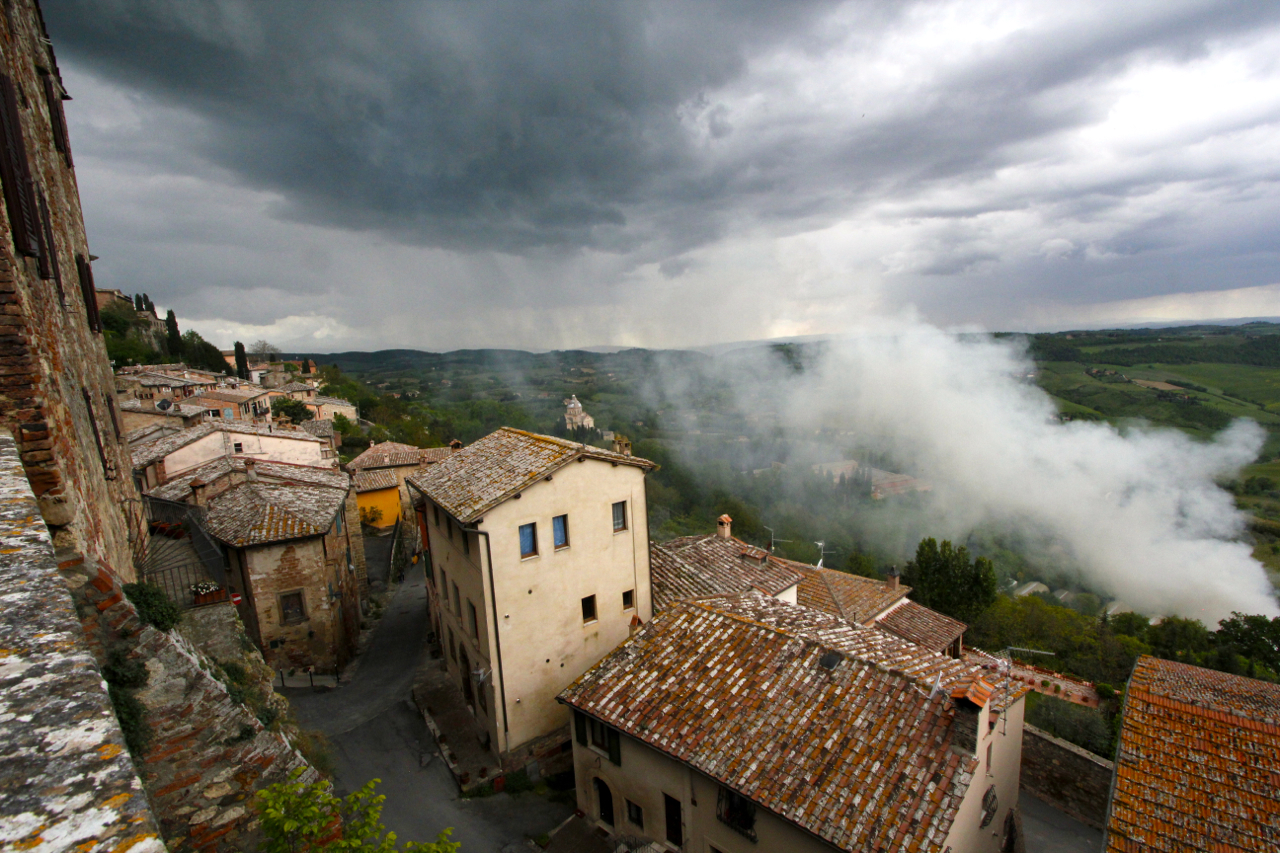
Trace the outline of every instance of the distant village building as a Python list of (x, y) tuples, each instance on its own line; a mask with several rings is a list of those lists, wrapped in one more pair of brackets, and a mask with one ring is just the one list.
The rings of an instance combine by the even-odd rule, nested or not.
[(1014, 841), (1025, 685), (1001, 687), (983, 680), (982, 669), (935, 653), (887, 633), (753, 591), (682, 601), (662, 612), (561, 694), (560, 700), (574, 710), (574, 763), (579, 808), (605, 833), (648, 840), (665, 849), (720, 851), (916, 850), (995, 853)]
[(547, 772), (568, 760), (569, 714), (554, 698), (651, 616), (645, 477), (655, 464), (627, 454), (504, 427), (408, 477), (427, 553), (428, 601), (433, 630), (442, 638), (446, 666), (505, 770), (516, 770), (534, 760)]
[(1274, 851), (1280, 840), (1280, 720), (1280, 685), (1143, 655), (1138, 660), (1125, 695), (1104, 849), (1110, 853), (1199, 850)]
[(150, 424), (163, 423), (172, 425), (178, 430), (199, 425), (210, 418), (211, 412), (209, 408), (189, 402), (175, 402), (171, 399), (163, 398), (159, 400), (126, 399), (119, 404), (122, 429), (128, 432)]
[(303, 401), (313, 412), (316, 419), (323, 420), (333, 420), (335, 416), (340, 414), (353, 423), (359, 418), (355, 404), (343, 399), (318, 394), (312, 398)]
[(399, 519), (413, 520), (412, 499), (405, 479), (423, 466), (439, 462), (454, 452), (448, 447), (424, 448), (388, 441), (372, 445), (349, 462), (347, 467), (355, 474), (360, 510), (378, 509), (380, 516), (378, 526), (392, 526)]
[(570, 399), (564, 400), (566, 408), (564, 417), (566, 426), (569, 430), (580, 429), (594, 429), (594, 418), (586, 413), (576, 395), (572, 395)]
[(239, 421), (254, 424), (269, 424), (272, 419), (269, 396), (266, 390), (258, 386), (247, 385), (237, 388), (227, 387), (206, 391), (189, 398), (189, 402), (209, 408), (212, 418), (230, 421)]

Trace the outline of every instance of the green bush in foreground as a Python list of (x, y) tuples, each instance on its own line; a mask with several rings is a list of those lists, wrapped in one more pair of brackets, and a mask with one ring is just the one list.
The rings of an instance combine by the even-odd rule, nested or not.
[(181, 611), (168, 597), (162, 588), (154, 584), (141, 582), (126, 584), (123, 588), (124, 593), (134, 605), (141, 621), (167, 633), (181, 621)]
[(328, 782), (305, 783), (300, 781), (301, 770), (295, 770), (287, 781), (270, 786), (258, 792), (254, 804), (260, 818), (265, 840), (259, 847), (260, 853), (337, 853), (342, 850), (369, 853), (454, 853), (461, 845), (448, 840), (452, 829), (443, 829), (435, 842), (409, 842), (402, 848), (397, 846), (395, 833), (387, 833), (379, 820), (385, 796), (373, 793), (378, 779), (370, 780), (364, 787), (344, 798), (335, 797)]

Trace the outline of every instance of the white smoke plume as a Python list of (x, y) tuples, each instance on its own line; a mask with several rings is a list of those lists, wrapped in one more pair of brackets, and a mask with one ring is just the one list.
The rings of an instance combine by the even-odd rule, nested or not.
[(941, 530), (921, 532), (962, 538), (978, 525), (994, 525), (1056, 544), (1087, 587), (1122, 600), (1148, 615), (1174, 614), (1202, 619), (1210, 628), (1233, 611), (1280, 615), (1270, 581), (1242, 538), (1246, 519), (1215, 480), (1229, 478), (1256, 458), (1265, 436), (1258, 424), (1241, 419), (1206, 443), (1169, 429), (1119, 431), (1104, 422), (1059, 423), (1050, 397), (1020, 376), (1034, 367), (1019, 342), (982, 335), (957, 335), (909, 321), (828, 343), (796, 374), (766, 348), (738, 359), (733, 386), (744, 410), (769, 396), (790, 435), (810, 437), (832, 428), (874, 437), (934, 485), (933, 506)]

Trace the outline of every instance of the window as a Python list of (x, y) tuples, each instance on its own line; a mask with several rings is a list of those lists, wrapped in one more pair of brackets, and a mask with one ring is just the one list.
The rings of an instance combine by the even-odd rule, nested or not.
[(992, 761), (993, 755), (993, 743), (989, 743), (986, 752), (986, 775), (993, 775)]
[(435, 526), (439, 527), (441, 522), (440, 521), (440, 514), (438, 505), (433, 504), (432, 507), (433, 517)]
[(538, 555), (537, 548), (536, 526), (535, 522), (519, 526), (519, 534), (521, 557), (526, 558)]
[(644, 826), (643, 815), (643, 808), (628, 799), (626, 803), (627, 821), (642, 830)]
[(460, 529), (460, 533), (464, 555), (470, 555), (471, 551), (470, 542), (470, 536), (468, 531), (464, 528)]
[(449, 648), (450, 656), (456, 663), (458, 659), (454, 635), (453, 634), (451, 628), (447, 628), (449, 643)]
[(239, 442), (233, 442), (233, 452), (238, 454), (243, 452), (243, 444)]
[(625, 500), (612, 504), (612, 511), (613, 529), (616, 533), (627, 529), (627, 509)]
[[(610, 761), (616, 765), (621, 765), (620, 734), (617, 730), (593, 718), (586, 718), (587, 733), (591, 747), (607, 755)], [(579, 741), (584, 740), (580, 736)]]
[[(0, 75), (0, 123), (3, 134), (3, 150), (0, 154), (0, 175), (15, 248), (18, 254), (35, 257), (39, 254), (38, 209), (20, 120), (18, 94), (11, 79), (6, 75)], [(97, 302), (92, 289), (86, 292), (86, 309), (91, 319)], [(87, 266), (87, 262), (78, 257), (78, 263)], [(82, 271), (82, 290), (84, 287), (84, 276)]]
[(592, 622), (597, 620), (596, 600), (594, 594), (583, 598), (581, 601), (582, 615), (584, 623)]
[(665, 821), (666, 841), (678, 847), (683, 847), (682, 815), (680, 801), (664, 793)]
[(755, 828), (755, 804), (750, 800), (722, 786), (719, 792), (717, 811), (717, 818), (722, 822), (753, 841), (757, 840)]
[(447, 610), (448, 604), (448, 597), (449, 591), (447, 573), (442, 565), (440, 568), (440, 590), (444, 600), (443, 605)]
[(468, 626), (473, 637), (478, 640), (479, 638), (477, 612), (473, 603), (469, 600), (467, 601), (468, 613)]
[(279, 601), (281, 624), (285, 625), (299, 623), (306, 620), (303, 592), (299, 590), (280, 594)]
[(445, 526), (446, 526), (447, 535), (450, 542), (452, 542), (454, 538), (454, 527), (451, 521), (447, 521)]
[(40, 74), (47, 105), (56, 150), (63, 154), (68, 166), (72, 165), (72, 161), (66, 124), (61, 95), (57, 90), (51, 74), (47, 71), (41, 70)]
[(624, 610), (629, 610), (634, 608), (634, 590), (627, 590), (622, 593), (622, 605)]
[(457, 586), (456, 582), (452, 582), (452, 587), (454, 606), (454, 611), (457, 616), (461, 617), (462, 612), (461, 605), (461, 599), (458, 586)]

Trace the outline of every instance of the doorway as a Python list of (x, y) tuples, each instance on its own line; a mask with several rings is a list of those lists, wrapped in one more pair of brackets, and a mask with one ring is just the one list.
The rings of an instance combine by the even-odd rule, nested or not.
[(611, 791), (606, 783), (596, 776), (593, 781), (595, 786), (599, 808), (599, 820), (611, 827), (615, 825), (613, 800)]

